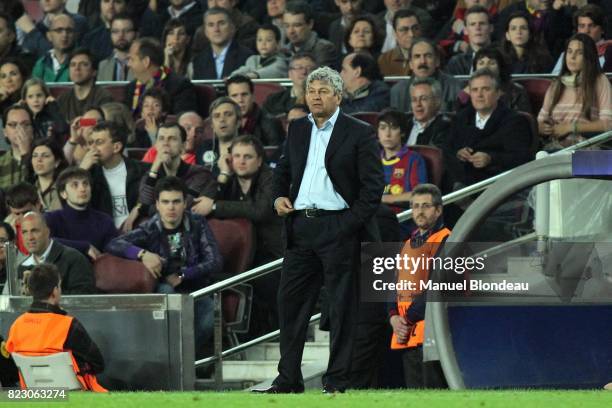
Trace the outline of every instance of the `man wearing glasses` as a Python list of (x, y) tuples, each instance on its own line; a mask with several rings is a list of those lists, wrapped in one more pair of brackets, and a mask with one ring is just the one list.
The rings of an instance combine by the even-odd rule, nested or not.
[(32, 123), (33, 119), (31, 111), (27, 108), (20, 105), (13, 105), (6, 110), (3, 114), (4, 134), (10, 145), (10, 150), (0, 157), (0, 188), (5, 190), (17, 183), (26, 179), (27, 175), (27, 159), (31, 152), (31, 148), (34, 135)]
[[(401, 354), (404, 371), (405, 386), (409, 388), (422, 388), (426, 386), (445, 388), (446, 384), (438, 363), (423, 363), (422, 347), (423, 343), (425, 323), (424, 318), (425, 306), (424, 297), (419, 289), (419, 281), (429, 280), (429, 272), (426, 266), (416, 270), (398, 269), (397, 281), (404, 280), (416, 282), (415, 290), (405, 290), (397, 292), (397, 302), (389, 309), (389, 322), (393, 329), (391, 348)], [(401, 258), (431, 258), (437, 256), (442, 244), (450, 234), (450, 230), (444, 226), (442, 215), (443, 209), (441, 192), (434, 184), (420, 184), (413, 189), (411, 203), (412, 217), (417, 227), (402, 249)]]
[(297, 53), (291, 57), (289, 65), (288, 76), (292, 83), (292, 87), (275, 93), (268, 96), (262, 107), (265, 112), (273, 116), (286, 114), (296, 105), (301, 105), (305, 104), (304, 93), (304, 84), (307, 77), (317, 66), (315, 57), (309, 53)]
[(43, 80), (47, 83), (60, 82), (69, 82), (68, 56), (75, 44), (75, 23), (71, 16), (63, 13), (52, 18), (50, 26), (46, 35), (47, 39), (51, 42), (52, 48), (37, 61), (32, 72), (32, 76)]
[(378, 65), (383, 76), (410, 76), (412, 72), (409, 65), (410, 57), (410, 49), (414, 39), (421, 37), (422, 33), (420, 22), (417, 16), (413, 10), (401, 9), (394, 14), (393, 21), (394, 34), (396, 41), (396, 47), (380, 55), (378, 59)]

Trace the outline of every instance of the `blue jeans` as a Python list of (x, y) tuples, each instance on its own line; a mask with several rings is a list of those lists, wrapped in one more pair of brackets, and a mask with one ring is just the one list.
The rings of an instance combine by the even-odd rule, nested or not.
[[(214, 330), (214, 305), (212, 296), (199, 297), (194, 302), (194, 330), (196, 353), (196, 359), (199, 354), (198, 351), (202, 349), (204, 345), (211, 341)], [(175, 294), (177, 293), (173, 287), (166, 283), (158, 283), (156, 290), (157, 293), (168, 294)]]

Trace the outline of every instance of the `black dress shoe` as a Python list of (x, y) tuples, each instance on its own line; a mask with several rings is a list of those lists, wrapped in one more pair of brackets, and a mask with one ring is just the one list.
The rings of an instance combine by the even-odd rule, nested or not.
[(346, 391), (343, 389), (337, 388), (332, 385), (324, 385), (322, 391), (323, 394), (330, 394), (339, 393), (343, 393)]
[(298, 393), (302, 393), (305, 391), (302, 389), (292, 388), (288, 387), (284, 387), (273, 384), (269, 387), (264, 389), (253, 389), (250, 391), (254, 393), (267, 394), (285, 394)]

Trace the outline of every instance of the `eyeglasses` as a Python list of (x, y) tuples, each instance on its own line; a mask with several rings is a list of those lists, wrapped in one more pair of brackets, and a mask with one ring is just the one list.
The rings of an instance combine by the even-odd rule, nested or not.
[(419, 25), (415, 25), (413, 26), (403, 27), (399, 27), (396, 31), (403, 34), (403, 33), (407, 33), (408, 31), (417, 32), (415, 31), (420, 31), (420, 27)]
[(31, 128), (32, 126), (33, 125), (29, 122), (8, 122), (6, 125), (8, 128), (15, 129), (19, 126), (20, 127), (27, 128)]
[(0, 237), (0, 245), (2, 245), (8, 242), (9, 242), (11, 241), (7, 238)]
[(63, 28), (59, 27), (61, 28), (50, 29), (49, 31), (59, 34), (74, 34), (75, 31), (74, 28)]
[(424, 95), (417, 98), (411, 98), (411, 102), (413, 103), (422, 102), (427, 102), (433, 99), (433, 97), (431, 96)]
[(422, 209), (424, 210), (428, 210), (436, 206), (432, 203), (426, 203), (418, 204), (420, 203), (416, 203), (411, 205), (411, 209), (414, 210)]

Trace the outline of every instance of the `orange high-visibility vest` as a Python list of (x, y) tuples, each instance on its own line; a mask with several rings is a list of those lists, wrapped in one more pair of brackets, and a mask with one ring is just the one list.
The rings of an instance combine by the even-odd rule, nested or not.
[[(74, 317), (53, 313), (35, 313), (27, 312), (17, 318), (11, 327), (6, 345), (7, 352), (14, 352), (28, 356), (44, 356), (61, 352), (69, 352), (73, 363), (73, 368), (78, 379), (82, 383), (84, 389), (99, 392), (107, 392), (107, 390), (98, 383), (95, 375), (86, 373), (80, 373), (78, 365), (72, 354), (71, 350), (65, 350), (64, 347)], [(26, 389), (25, 384), (20, 373), (20, 378), (21, 388)]]
[[(398, 291), (397, 296), (397, 307), (399, 316), (405, 316), (406, 312), (410, 306), (413, 298), (421, 292), (419, 288), (419, 282), (428, 280), (429, 276), (429, 271), (425, 262), (421, 262), (420, 267), (414, 270), (410, 268), (406, 269), (403, 268), (398, 270), (398, 282), (402, 281), (407, 281), (414, 282), (416, 289)], [(401, 257), (403, 260), (405, 254), (408, 258), (423, 259), (432, 258), (437, 254), (440, 243), (452, 232), (447, 227), (442, 229), (431, 235), (421, 247), (412, 248), (408, 239), (401, 252)], [(398, 349), (413, 348), (423, 344), (424, 336), (425, 321), (423, 320), (418, 322), (414, 325), (406, 343), (398, 343), (397, 338), (394, 332), (391, 341), (391, 349)]]

